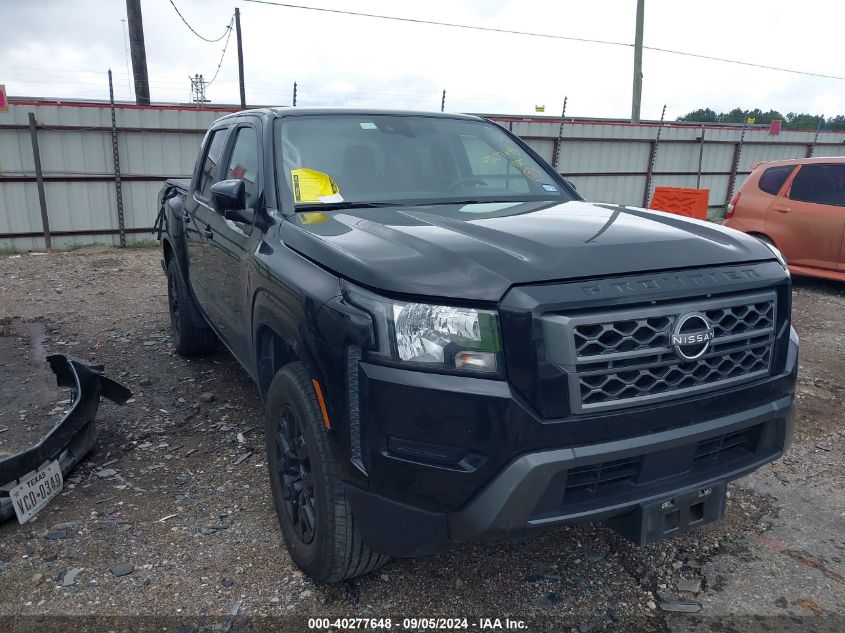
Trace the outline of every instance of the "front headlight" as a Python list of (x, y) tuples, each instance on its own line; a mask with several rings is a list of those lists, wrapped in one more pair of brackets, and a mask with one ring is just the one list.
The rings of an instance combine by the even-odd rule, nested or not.
[(423, 303), (394, 301), (348, 285), (345, 292), (350, 302), (368, 311), (374, 319), (376, 347), (370, 354), (395, 362), (429, 368), (488, 373), (498, 373), (501, 363), (501, 340), (497, 314), (493, 311)]

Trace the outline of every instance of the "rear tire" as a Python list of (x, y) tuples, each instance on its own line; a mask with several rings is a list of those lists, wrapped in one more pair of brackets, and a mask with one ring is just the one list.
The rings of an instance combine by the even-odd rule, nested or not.
[(329, 444), (327, 431), (308, 371), (300, 361), (289, 364), (276, 374), (268, 390), (265, 407), (267, 456), (273, 500), (285, 544), (293, 560), (302, 571), (316, 581), (331, 583), (369, 573), (383, 566), (389, 560), (386, 556), (372, 552), (362, 539), (338, 475), (338, 466)]
[(194, 304), (184, 280), (172, 258), (167, 262), (168, 305), (175, 350), (181, 355), (193, 355), (210, 353), (216, 349), (217, 337), (198, 312)]

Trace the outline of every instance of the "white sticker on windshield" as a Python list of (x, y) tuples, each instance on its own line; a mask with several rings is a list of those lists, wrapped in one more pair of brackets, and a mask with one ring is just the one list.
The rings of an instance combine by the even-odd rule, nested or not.
[(360, 127), (363, 129), (377, 129), (377, 126), (372, 122), (364, 121), (366, 122), (360, 122)]
[(338, 193), (331, 195), (327, 195), (317, 196), (321, 203), (338, 203), (344, 201), (342, 196)]
[(508, 208), (517, 206), (523, 203), (517, 202), (512, 203), (477, 203), (463, 206), (459, 210), (460, 212), (482, 214), (500, 211)]
[(556, 186), (549, 184), (541, 184), (542, 189), (543, 189), (548, 192), (558, 192), (558, 188)]

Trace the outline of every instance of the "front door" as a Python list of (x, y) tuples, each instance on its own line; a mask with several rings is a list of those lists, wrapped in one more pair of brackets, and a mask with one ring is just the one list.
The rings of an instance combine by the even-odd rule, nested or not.
[(190, 281), (190, 286), (201, 309), (207, 313), (208, 297), (208, 280), (205, 261), (205, 253), (208, 236), (210, 231), (209, 225), (214, 213), (210, 205), (210, 189), (212, 184), (218, 180), (218, 167), (225, 145), (228, 127), (213, 129), (206, 138), (201, 161), (194, 179), (194, 187), (186, 197), (183, 217), (188, 263), (187, 273)]
[[(206, 258), (206, 272), (208, 283), (210, 319), (214, 322), (227, 345), (240, 360), (249, 359), (251, 347), (250, 296), (252, 284), (251, 280), (250, 255), (255, 249), (261, 236), (259, 229), (252, 225), (228, 219), (216, 212), (210, 225), (211, 239), (207, 241)], [(246, 208), (256, 210), (260, 203), (260, 186), (258, 136), (256, 128), (249, 124), (243, 124), (233, 130), (228, 157), (221, 171), (221, 180), (242, 180), (245, 184)]]
[(836, 270), (840, 264), (845, 226), (845, 164), (812, 163), (801, 165), (787, 183), (781, 195), (773, 199), (768, 210), (766, 220), (766, 231), (784, 255), (790, 265), (821, 269)]

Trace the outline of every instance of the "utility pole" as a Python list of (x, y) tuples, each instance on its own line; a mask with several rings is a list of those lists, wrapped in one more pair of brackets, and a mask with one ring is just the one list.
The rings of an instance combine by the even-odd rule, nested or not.
[(140, 0), (126, 0), (127, 16), (136, 100), (137, 105), (149, 105), (150, 101), (149, 85), (144, 38), (143, 25)]
[(446, 91), (444, 88), (442, 92), (441, 107), (441, 112), (444, 112), (445, 110)]
[(297, 107), (297, 82), (294, 82), (293, 87), (293, 94), (292, 103), (293, 107)]
[(240, 90), (240, 103), (241, 109), (246, 109), (245, 92), (244, 73), (242, 39), (239, 8), (235, 8), (235, 19), (237, 43), (239, 78)]
[(643, 42), (644, 18), (644, 4), (645, 0), (637, 0), (636, 27), (634, 53), (633, 90), (632, 100), (631, 123), (640, 123), (640, 115), (642, 91), (642, 64)]

